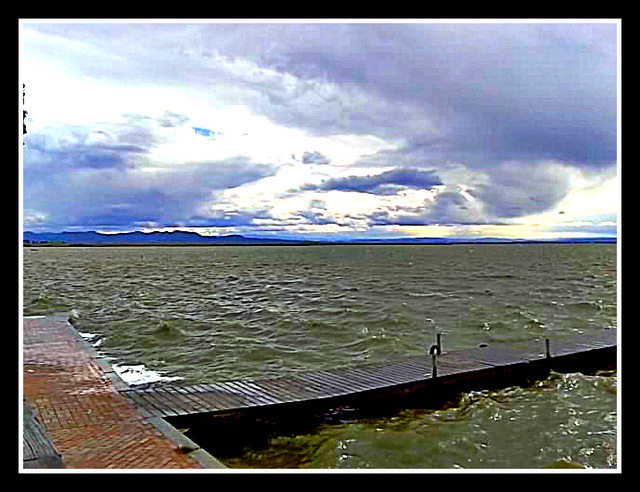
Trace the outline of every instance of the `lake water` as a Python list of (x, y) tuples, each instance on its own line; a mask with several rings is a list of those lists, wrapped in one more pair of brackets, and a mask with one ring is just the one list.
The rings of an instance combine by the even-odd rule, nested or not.
[[(468, 348), (484, 343), (494, 346), (507, 346), (540, 339), (569, 340), (574, 332), (595, 333), (605, 327), (617, 327), (616, 245), (547, 245), (376, 245), (161, 247), (44, 247), (23, 249), (23, 311), (25, 315), (70, 312), (73, 325), (108, 357), (129, 384), (189, 385), (236, 379), (290, 377), (305, 371), (384, 361), (394, 356), (423, 354), (439, 331), (445, 348)], [(228, 466), (261, 466), (389, 468), (537, 468), (563, 459), (594, 468), (615, 466), (617, 427), (617, 372), (600, 375), (555, 375), (533, 387), (466, 394), (449, 408), (404, 411), (397, 415), (355, 420), (347, 424), (329, 422), (298, 436), (274, 438), (264, 450), (250, 449), (242, 456), (229, 459)], [(282, 460), (283, 451), (301, 448), (292, 459)]]

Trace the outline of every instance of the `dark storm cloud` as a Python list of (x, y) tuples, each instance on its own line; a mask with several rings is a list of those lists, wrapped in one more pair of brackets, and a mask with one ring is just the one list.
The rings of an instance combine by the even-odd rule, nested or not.
[(493, 167), (489, 173), (489, 184), (479, 187), (475, 191), (476, 198), (483, 202), (485, 211), (488, 217), (503, 218), (510, 218), (526, 216), (550, 210), (559, 202), (568, 195), (571, 189), (571, 173), (569, 167), (554, 163), (540, 164), (536, 165), (535, 172), (531, 173), (527, 165), (520, 163), (506, 163)]
[[(231, 57), (249, 53), (258, 64), (296, 75), (308, 85), (299, 84), (299, 90), (312, 92), (317, 89), (312, 82), (322, 80), (338, 83), (342, 89), (357, 87), (387, 103), (370, 104), (363, 112), (352, 100), (340, 100), (341, 92), (328, 94), (316, 105), (299, 106), (287, 93), (271, 99), (270, 116), (285, 122), (292, 107), (300, 112), (299, 119), (323, 133), (341, 130), (342, 124), (351, 124), (351, 130), (389, 137), (396, 131), (410, 143), (438, 142), (440, 151), (434, 157), (462, 160), (475, 166), (508, 159), (555, 159), (584, 166), (612, 164), (616, 159), (616, 26), (612, 24), (475, 24), (300, 24), (233, 26), (210, 26), (206, 33), (212, 45), (224, 36), (234, 40), (215, 45)], [(311, 113), (328, 110), (332, 118), (312, 118)], [(435, 130), (425, 127), (428, 121)]]
[[(203, 163), (188, 171), (157, 173), (152, 177), (110, 169), (93, 169), (82, 172), (70, 172), (62, 171), (49, 175), (46, 183), (33, 179), (25, 186), (24, 197), (29, 209), (47, 215), (50, 227), (78, 226), (139, 227), (149, 223), (157, 226), (188, 225), (199, 220), (201, 205), (212, 199), (215, 191), (248, 183), (273, 174), (271, 166), (248, 163), (242, 164), (240, 158), (232, 161)], [(243, 223), (249, 221), (250, 217), (245, 217)], [(231, 224), (239, 222), (235, 217)]]
[(130, 129), (126, 129), (126, 135), (115, 135), (111, 132), (82, 127), (66, 127), (62, 129), (54, 128), (33, 131), (25, 140), (24, 157), (24, 170), (26, 174), (35, 169), (40, 175), (45, 171), (55, 172), (88, 169), (124, 169), (131, 165), (132, 159), (149, 151), (150, 147), (147, 136), (142, 137)]
[[(175, 83), (184, 72), (189, 74), (189, 88), (207, 87), (206, 91), (218, 98), (239, 102), (283, 125), (303, 128), (318, 135), (365, 134), (404, 141), (406, 145), (430, 144), (433, 158), (459, 161), (474, 167), (515, 159), (530, 161), (549, 159), (571, 163), (585, 168), (612, 165), (616, 159), (617, 24), (613, 23), (530, 23), (330, 23), (168, 24), (95, 25), (65, 24), (37, 25), (39, 31), (85, 42), (89, 36), (96, 51), (129, 60), (114, 72), (107, 63), (103, 67), (90, 56), (93, 52), (76, 46), (74, 69), (93, 77), (124, 77), (140, 82)], [(261, 72), (262, 67), (276, 72)]]
[(123, 157), (117, 154), (103, 153), (97, 153), (93, 152), (82, 156), (80, 160), (82, 167), (97, 168), (102, 168), (119, 167), (123, 162)]
[(371, 225), (411, 225), (458, 224), (465, 225), (506, 224), (512, 219), (549, 211), (571, 191), (572, 172), (570, 167), (556, 163), (538, 164), (535, 175), (527, 171), (527, 166), (522, 163), (506, 163), (492, 169), (483, 181), (472, 187), (442, 187), (430, 198), (425, 200), (422, 206), (415, 207), (396, 206), (368, 215)]
[(159, 168), (153, 172), (144, 172), (154, 142), (162, 141), (153, 128), (112, 125), (107, 131), (93, 131), (83, 128), (68, 128), (63, 132), (33, 131), (24, 150), (24, 203), (35, 225), (41, 224), (45, 216), (50, 228), (79, 227), (140, 227), (147, 224), (161, 226), (174, 224), (198, 215), (200, 206), (212, 198), (214, 191), (239, 186), (272, 175), (275, 171), (271, 165), (251, 162), (247, 157), (241, 156), (213, 161), (185, 162), (176, 167)]
[[(103, 51), (121, 55), (140, 54), (127, 63), (127, 74), (139, 80), (171, 81), (180, 73), (173, 64), (157, 62), (170, 56), (189, 67), (191, 84), (200, 84), (212, 75), (221, 86), (232, 84), (253, 109), (285, 125), (303, 127), (320, 135), (355, 133), (401, 138), (409, 144), (437, 143), (436, 158), (461, 160), (474, 167), (508, 159), (553, 159), (585, 166), (612, 164), (616, 159), (616, 24), (556, 23), (481, 24), (333, 23), (225, 24), (192, 25), (148, 24), (125, 26), (90, 26)], [(254, 70), (225, 72), (220, 62), (214, 63), (209, 55), (214, 52), (231, 60), (249, 60), (258, 66), (276, 70), (276, 74), (266, 75)], [(54, 34), (86, 39), (88, 26), (51, 25), (38, 28)], [(129, 34), (140, 42), (134, 46), (123, 41)], [(283, 83), (286, 74), (295, 75), (295, 83)], [(88, 63), (94, 74), (110, 74)], [(80, 61), (88, 55), (78, 51)]]
[(376, 194), (382, 195), (389, 194), (395, 194), (399, 188), (418, 188), (429, 189), (443, 183), (434, 171), (422, 171), (414, 169), (402, 168), (384, 172), (377, 175), (361, 176), (351, 176), (343, 178), (333, 178), (325, 181), (319, 185), (309, 184), (305, 185), (302, 189), (309, 190), (321, 190), (326, 191), (330, 190), (347, 191)]

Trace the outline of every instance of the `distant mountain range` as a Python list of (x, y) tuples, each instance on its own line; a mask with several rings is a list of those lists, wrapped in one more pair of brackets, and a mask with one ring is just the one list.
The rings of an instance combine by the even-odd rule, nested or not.
[(145, 233), (140, 231), (114, 234), (104, 234), (93, 231), (83, 232), (35, 233), (27, 230), (23, 235), (23, 242), (34, 244), (59, 244), (98, 245), (171, 244), (288, 244), (292, 243), (296, 244), (303, 241), (278, 239), (245, 237), (241, 235), (209, 236), (203, 236), (194, 232), (177, 231), (171, 232), (155, 232)]
[(319, 240), (297, 239), (284, 239), (257, 237), (248, 237), (240, 235), (210, 236), (203, 236), (194, 232), (177, 231), (171, 232), (134, 232), (111, 234), (104, 234), (93, 231), (83, 232), (37, 233), (26, 230), (23, 235), (23, 244), (109, 245), (175, 244), (210, 245), (297, 245), (324, 244), (497, 244), (568, 243), (616, 243), (618, 239), (607, 237), (562, 239), (550, 240), (529, 240), (487, 237), (483, 238), (427, 238), (353, 239)]

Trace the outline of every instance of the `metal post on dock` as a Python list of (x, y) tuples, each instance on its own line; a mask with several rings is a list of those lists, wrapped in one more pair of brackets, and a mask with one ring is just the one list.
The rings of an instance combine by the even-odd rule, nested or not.
[(546, 354), (546, 358), (549, 359), (551, 358), (550, 351), (550, 342), (549, 338), (545, 338), (545, 344)]
[(432, 371), (431, 378), (437, 378), (437, 356), (442, 353), (441, 333), (436, 332), (437, 328), (434, 321), (430, 318), (426, 318), (426, 321), (430, 323), (433, 327), (436, 335), (436, 343), (431, 345), (429, 352), (432, 358)]
[(437, 356), (438, 356), (440, 352), (439, 345), (435, 344), (431, 346), (429, 351), (431, 355), (432, 359), (432, 378), (437, 378)]

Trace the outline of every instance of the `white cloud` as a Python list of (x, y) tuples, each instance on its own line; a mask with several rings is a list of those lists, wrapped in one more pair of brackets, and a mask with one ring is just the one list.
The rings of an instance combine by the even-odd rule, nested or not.
[(48, 218), (47, 214), (31, 209), (23, 209), (23, 223), (24, 227), (31, 227), (36, 229), (41, 226), (45, 225)]

